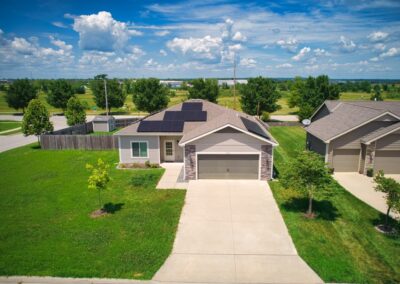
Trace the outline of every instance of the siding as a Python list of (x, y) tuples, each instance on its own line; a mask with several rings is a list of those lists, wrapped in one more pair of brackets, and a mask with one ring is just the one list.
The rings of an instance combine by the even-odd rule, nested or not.
[[(159, 144), (159, 136), (119, 136), (120, 142), (119, 140), (120, 146), (120, 163), (143, 163), (149, 161), (152, 163), (160, 163)], [(148, 158), (132, 158), (131, 141), (148, 141)]]
[(192, 144), (196, 145), (197, 152), (225, 152), (223, 153), (232, 152), (255, 152), (259, 153), (261, 150), (261, 145), (267, 144), (263, 142), (246, 134), (242, 133), (213, 133), (203, 138), (193, 142)]
[(164, 159), (165, 152), (164, 149), (164, 141), (167, 140), (172, 140), (174, 141), (175, 159), (176, 162), (183, 162), (183, 153), (184, 149), (178, 145), (179, 140), (183, 137), (179, 136), (160, 136), (160, 144), (161, 160), (163, 163)]
[(96, 132), (107, 132), (109, 131), (108, 126), (108, 122), (99, 121), (97, 122), (93, 122), (93, 131)]
[(308, 149), (317, 153), (324, 156), (325, 154), (326, 149), (326, 145), (325, 142), (324, 142), (318, 138), (308, 133), (307, 134), (307, 145)]
[(326, 116), (330, 114), (329, 110), (328, 109), (325, 104), (320, 108), (320, 109), (314, 116), (312, 119), (312, 123), (313, 122)]
[(379, 150), (400, 150), (400, 134), (394, 133), (392, 134), (390, 134), (378, 140), (377, 143), (376, 149)]

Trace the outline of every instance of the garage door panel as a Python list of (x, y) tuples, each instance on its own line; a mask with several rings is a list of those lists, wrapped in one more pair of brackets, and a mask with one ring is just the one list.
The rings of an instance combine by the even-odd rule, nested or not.
[(400, 174), (400, 151), (376, 151), (375, 156), (374, 167), (374, 171), (376, 172), (380, 170), (382, 170), (387, 174)]
[(258, 179), (259, 157), (258, 155), (198, 155), (198, 178), (201, 179)]
[(336, 172), (357, 172), (358, 170), (359, 165), (360, 149), (335, 149), (333, 152), (333, 167)]

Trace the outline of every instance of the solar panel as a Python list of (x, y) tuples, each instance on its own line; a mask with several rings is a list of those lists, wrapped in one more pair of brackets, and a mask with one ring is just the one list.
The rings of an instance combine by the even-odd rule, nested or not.
[(192, 102), (188, 103), (183, 103), (182, 106), (182, 111), (201, 111), (202, 109), (203, 104), (200, 102)]
[(183, 130), (184, 125), (184, 121), (152, 121), (148, 120), (146, 121), (141, 121), (138, 128), (137, 132), (182, 132)]
[(241, 117), (241, 119), (243, 123), (248, 131), (266, 138), (269, 138), (262, 129), (256, 122), (250, 120), (243, 117)]
[(164, 115), (164, 121), (207, 121), (207, 112), (205, 111), (166, 111)]

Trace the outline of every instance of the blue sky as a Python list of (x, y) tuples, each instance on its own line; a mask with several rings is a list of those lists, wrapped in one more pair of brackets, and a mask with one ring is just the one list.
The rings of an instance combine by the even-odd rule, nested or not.
[(35, 1), (3, 0), (0, 12), (0, 78), (32, 77), (37, 78), (87, 78), (103, 72), (112, 77), (141, 77), (180, 78), (203, 77), (231, 77), (233, 61), (236, 57), (239, 78), (260, 75), (270, 77), (287, 77), (326, 74), (333, 78), (379, 78), (400, 79), (400, 0), (346, 1), (342, 0), (302, 1), (291, 0), (283, 1), (230, 1), (224, 0), (154, 1), (109, 1), (101, 0)]

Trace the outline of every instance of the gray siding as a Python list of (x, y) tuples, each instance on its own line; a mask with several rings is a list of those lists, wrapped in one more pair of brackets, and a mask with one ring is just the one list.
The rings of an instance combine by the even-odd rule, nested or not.
[(391, 134), (390, 134), (378, 140), (377, 139), (377, 144), (376, 149), (379, 150), (400, 150), (400, 132), (399, 134), (395, 133)]
[(307, 145), (308, 149), (317, 153), (324, 156), (326, 151), (326, 146), (325, 142), (324, 142), (318, 138), (308, 133), (307, 134)]
[(320, 109), (314, 116), (312, 119), (312, 123), (313, 122), (326, 116), (330, 114), (329, 110), (328, 109), (325, 104), (320, 108)]
[(226, 153), (233, 152), (255, 152), (259, 153), (261, 150), (260, 146), (267, 143), (261, 141), (246, 134), (242, 133), (214, 133), (205, 137), (193, 142), (192, 144), (196, 145), (197, 152), (222, 152)]
[(179, 136), (160, 136), (160, 148), (161, 158), (161, 162), (164, 162), (165, 151), (164, 150), (164, 144), (165, 140), (170, 140), (174, 141), (175, 159), (176, 162), (183, 162), (183, 158), (184, 154), (183, 155), (184, 150), (182, 146), (181, 148), (178, 144), (180, 140), (183, 137)]
[[(119, 149), (120, 157), (120, 163), (143, 163), (147, 161), (154, 163), (160, 163), (159, 140), (159, 136), (119, 136), (119, 141), (120, 151)], [(132, 156), (131, 141), (148, 141), (148, 158), (133, 158)]]
[(109, 130), (108, 126), (108, 122), (104, 121), (99, 121), (97, 122), (93, 122), (93, 131), (96, 132), (108, 132)]

